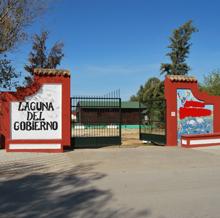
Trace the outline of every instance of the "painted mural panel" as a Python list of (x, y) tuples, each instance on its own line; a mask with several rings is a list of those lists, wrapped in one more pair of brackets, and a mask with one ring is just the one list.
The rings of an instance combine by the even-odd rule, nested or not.
[(213, 131), (213, 105), (207, 105), (202, 101), (199, 100), (194, 97), (190, 89), (177, 89), (177, 114), (178, 136), (178, 142), (180, 142), (180, 139), (181, 135), (194, 134), (201, 134), (212, 133)]

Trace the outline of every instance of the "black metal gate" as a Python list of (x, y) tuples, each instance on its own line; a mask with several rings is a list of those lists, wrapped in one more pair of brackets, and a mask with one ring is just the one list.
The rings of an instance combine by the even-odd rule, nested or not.
[(5, 139), (4, 135), (0, 134), (0, 149), (2, 149), (4, 147), (5, 143)]
[(99, 97), (72, 97), (71, 100), (71, 143), (74, 148), (94, 148), (112, 145), (121, 145), (121, 98)]
[(155, 144), (164, 145), (166, 144), (166, 103), (165, 99), (151, 99), (153, 100), (148, 100), (144, 105), (144, 110), (143, 108), (140, 112), (140, 140), (146, 141), (147, 143), (150, 142)]

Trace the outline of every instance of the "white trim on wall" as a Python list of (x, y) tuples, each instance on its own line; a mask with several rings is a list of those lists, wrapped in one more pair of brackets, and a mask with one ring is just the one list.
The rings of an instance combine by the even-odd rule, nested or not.
[(182, 144), (185, 145), (187, 144), (187, 140), (182, 139)]
[(209, 144), (220, 143), (220, 138), (218, 139), (208, 139), (194, 140), (190, 140), (190, 145), (205, 144)]
[(61, 149), (61, 144), (9, 144), (9, 149), (17, 149), (15, 150), (24, 149)]

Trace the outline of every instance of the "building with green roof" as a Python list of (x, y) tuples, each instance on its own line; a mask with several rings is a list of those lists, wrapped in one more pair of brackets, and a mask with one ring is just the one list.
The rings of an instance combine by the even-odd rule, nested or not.
[(140, 113), (145, 109), (143, 105), (136, 101), (122, 101), (121, 104), (121, 117), (117, 117), (115, 116), (119, 116), (119, 109), (120, 111), (119, 102), (117, 101), (111, 101), (111, 100), (107, 102), (103, 101), (91, 101), (84, 99), (78, 102), (76, 109), (76, 116), (79, 122), (80, 123), (86, 125), (86, 123), (94, 123), (94, 125), (98, 123), (111, 123), (111, 120), (119, 120), (121, 119), (122, 128), (138, 128), (140, 120)]

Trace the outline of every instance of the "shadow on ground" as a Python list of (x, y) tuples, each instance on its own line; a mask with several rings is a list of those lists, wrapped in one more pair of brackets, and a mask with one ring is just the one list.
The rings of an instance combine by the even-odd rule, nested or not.
[(49, 171), (44, 165), (36, 164), (24, 164), (20, 162), (4, 166), (0, 166), (0, 217), (11, 217), (9, 218), (29, 217), (33, 218), (38, 217), (51, 217), (55, 218), (66, 217), (100, 218), (121, 217), (145, 217), (149, 214), (148, 210), (141, 211), (137, 212), (133, 209), (113, 208), (111, 209), (107, 204), (113, 200), (113, 193), (109, 190), (102, 190), (94, 185), (96, 180), (100, 180), (107, 176), (105, 174), (94, 172), (94, 164), (84, 164), (57, 171)]

